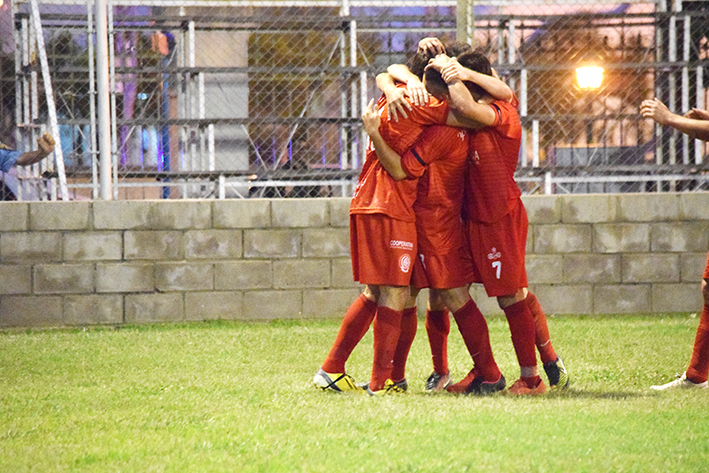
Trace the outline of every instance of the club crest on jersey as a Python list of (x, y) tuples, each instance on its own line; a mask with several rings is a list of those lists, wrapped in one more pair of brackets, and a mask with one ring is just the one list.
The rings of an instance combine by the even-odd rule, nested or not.
[(461, 141), (465, 140), (466, 132), (461, 130), (457, 132), (457, 136), (461, 139)]
[(401, 256), (399, 260), (399, 264), (400, 268), (403, 273), (407, 273), (410, 271), (411, 267), (411, 257), (407, 254), (405, 254)]
[(501, 258), (501, 253), (502, 252), (498, 251), (494, 246), (491, 251), (487, 256), (489, 260), (493, 260)]

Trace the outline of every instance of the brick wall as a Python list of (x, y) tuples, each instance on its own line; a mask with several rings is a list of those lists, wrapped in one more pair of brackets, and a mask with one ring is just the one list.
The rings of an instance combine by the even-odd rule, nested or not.
[[(286, 199), (280, 200), (64, 202), (0, 203), (0, 327), (17, 327), (137, 323), (192, 320), (339, 317), (361, 290), (351, 279), (347, 199)], [(644, 312), (649, 313), (696, 311), (702, 306), (699, 284), (709, 248), (709, 193), (689, 194), (651, 194), (532, 196), (523, 198), (529, 214), (528, 269), (531, 287), (549, 313), (599, 314)], [(471, 290), (485, 314), (500, 314), (495, 301), (486, 297), (481, 287)], [(422, 294), (419, 305), (426, 305)]]

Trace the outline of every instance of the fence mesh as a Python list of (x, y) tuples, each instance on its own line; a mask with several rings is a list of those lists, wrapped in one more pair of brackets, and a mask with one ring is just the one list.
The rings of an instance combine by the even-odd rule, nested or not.
[[(640, 101), (657, 96), (675, 112), (705, 107), (709, 2), (599, 3), (560, 0), (546, 4), (508, 0), (466, 1), (435, 0), (373, 1), (150, 1), (107, 3), (112, 195), (113, 199), (350, 196), (362, 161), (366, 144), (359, 118), (364, 104), (379, 95), (373, 78), (390, 64), (406, 62), (422, 37), (435, 36), (445, 41), (464, 39), (483, 49), (519, 99), (524, 133), (517, 178), (524, 193), (650, 192), (706, 190), (705, 145), (639, 116)], [(30, 150), (38, 134), (52, 128), (53, 113), (59, 142), (56, 159), (7, 173), (2, 178), (19, 199), (98, 198), (107, 170), (99, 166), (100, 117), (97, 105), (96, 39), (97, 15), (92, 1), (4, 1), (0, 7), (0, 139), (11, 148)], [(579, 85), (581, 67), (602, 67), (602, 81), (593, 88)]]

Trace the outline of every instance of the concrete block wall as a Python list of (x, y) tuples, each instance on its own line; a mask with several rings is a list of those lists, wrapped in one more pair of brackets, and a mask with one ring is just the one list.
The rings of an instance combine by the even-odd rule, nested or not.
[[(362, 289), (352, 281), (349, 255), (348, 198), (325, 199), (50, 202), (0, 202), (0, 327), (68, 326), (222, 319), (256, 320), (339, 317)], [(709, 247), (709, 193), (688, 194), (655, 194), (524, 196), (530, 222), (527, 251), (530, 286), (549, 313), (572, 314), (649, 313), (699, 311), (702, 301), (699, 286)], [(497, 304), (477, 286), (471, 292), (485, 314), (500, 314)], [(425, 291), (418, 304), (425, 307)]]

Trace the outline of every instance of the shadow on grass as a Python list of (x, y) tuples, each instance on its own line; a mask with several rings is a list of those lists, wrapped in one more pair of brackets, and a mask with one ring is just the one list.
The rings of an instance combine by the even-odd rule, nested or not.
[(636, 399), (650, 397), (654, 394), (653, 393), (637, 391), (596, 391), (586, 390), (568, 389), (568, 390), (556, 392), (551, 392), (545, 395), (547, 398), (562, 399), (615, 399), (619, 400)]

